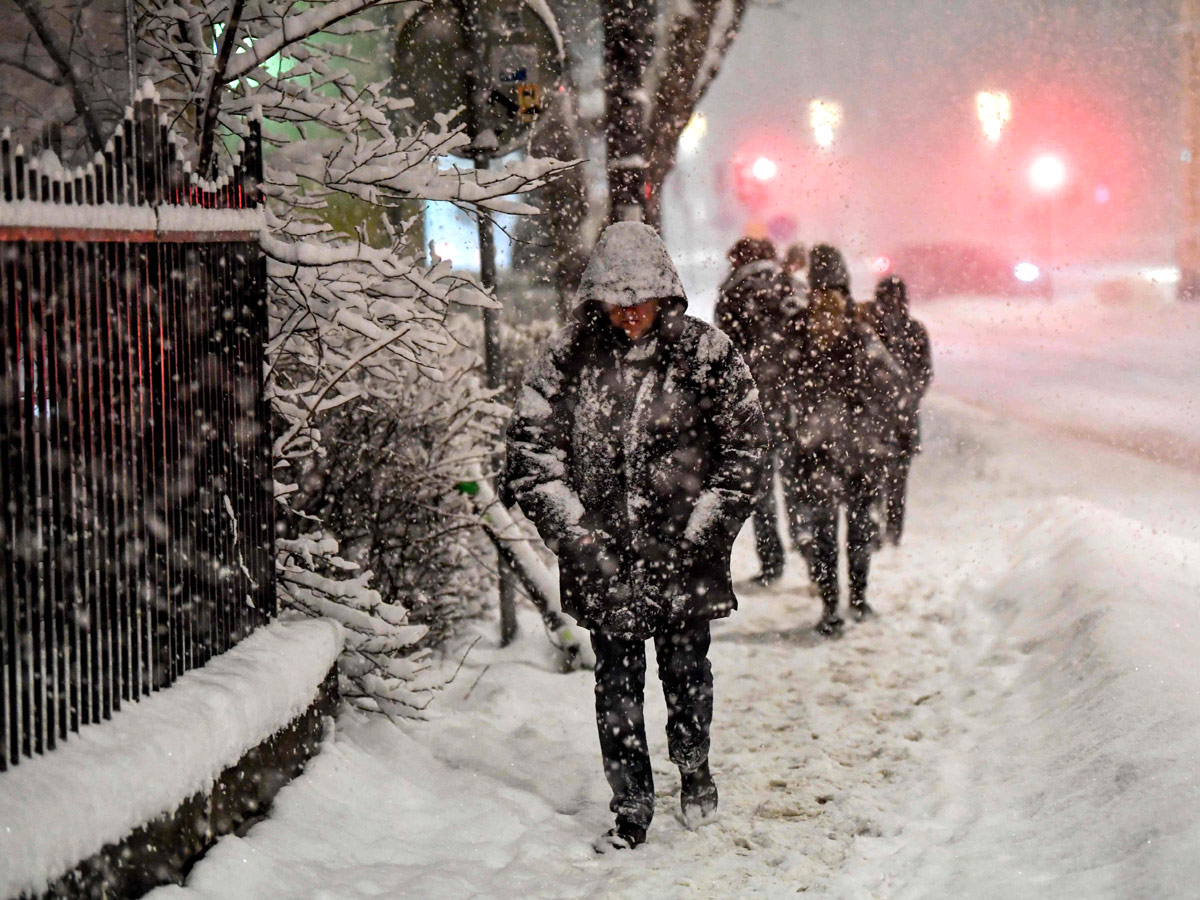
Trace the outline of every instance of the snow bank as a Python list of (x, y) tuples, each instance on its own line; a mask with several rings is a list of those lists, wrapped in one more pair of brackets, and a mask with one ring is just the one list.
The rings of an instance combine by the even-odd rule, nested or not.
[(265, 213), (261, 208), (239, 209), (206, 209), (194, 206), (162, 206), (156, 207), (109, 204), (94, 206), (56, 204), (28, 201), (0, 202), (0, 224), (9, 227), (77, 228), (82, 229), (152, 231), (159, 233), (186, 232), (260, 232), (265, 226)]
[(329, 620), (302, 620), (269, 624), (200, 669), (186, 673), (169, 688), (124, 708), (108, 722), (86, 727), (54, 752), (24, 761), (0, 777), (0, 897), (36, 891), (109, 844), (121, 840), (135, 828), (176, 807), (184, 799), (211, 786), (219, 773), (307, 709), (342, 647), (342, 630)]
[[(1194, 896), (1196, 859), (1200, 859), (1200, 780), (1200, 670), (1195, 663), (1200, 634), (1200, 545), (1082, 502), (1060, 500), (1019, 543), (1014, 568), (984, 596), (1001, 627), (998, 640), (974, 672), (996, 671), (1007, 686), (990, 710), (973, 749), (964, 836), (952, 844), (954, 859), (945, 889), (958, 896), (1004, 896), (1153, 897)], [(940, 895), (927, 878), (912, 896)]]

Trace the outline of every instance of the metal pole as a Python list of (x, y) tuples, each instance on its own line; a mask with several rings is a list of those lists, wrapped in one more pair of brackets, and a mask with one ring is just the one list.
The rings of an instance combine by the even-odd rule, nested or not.
[[(505, 647), (514, 640), (518, 632), (515, 603), (515, 589), (514, 574), (499, 552), (497, 558), (499, 589), (500, 631), (500, 644)], [(499, 388), (503, 382), (503, 363), (498, 337), (499, 311), (494, 309), (483, 309), (485, 371), (488, 388)], [(494, 295), (496, 284), (495, 244), (492, 221), (481, 213), (477, 218), (480, 253), (480, 280), (483, 287)], [(475, 161), (476, 170), (487, 169), (488, 159), (484, 156), (476, 156)]]
[[(489, 162), (488, 149), (480, 140), (487, 86), (489, 82), (481, 7), (479, 0), (457, 0), (465, 40), (472, 62), (465, 76), (471, 103), (469, 109), (471, 132), (474, 136), (478, 152), (473, 156), (476, 171), (487, 169)], [(500, 618), (500, 645), (505, 646), (513, 641), (517, 633), (514, 575), (497, 553)], [(498, 336), (498, 311), (486, 308), (483, 314), (485, 375), (489, 388), (499, 388), (503, 381), (503, 366)], [(485, 290), (494, 295), (496, 284), (495, 246), (491, 219), (479, 213), (477, 219), (480, 254), (480, 281)]]
[(1182, 182), (1182, 220), (1176, 250), (1180, 279), (1177, 289), (1177, 297), (1182, 300), (1200, 301), (1200, 0), (1184, 0), (1180, 5), (1179, 35), (1180, 42), (1182, 109), (1182, 127), (1184, 144)]

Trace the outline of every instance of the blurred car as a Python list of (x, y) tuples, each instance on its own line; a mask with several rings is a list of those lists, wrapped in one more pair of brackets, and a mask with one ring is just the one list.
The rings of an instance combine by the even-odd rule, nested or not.
[(1007, 257), (988, 247), (972, 244), (946, 242), (904, 245), (885, 257), (888, 262), (886, 274), (894, 274), (906, 279), (911, 296), (925, 299), (956, 295), (1040, 296), (1044, 289), (1044, 275), (1036, 264), (1028, 260)]

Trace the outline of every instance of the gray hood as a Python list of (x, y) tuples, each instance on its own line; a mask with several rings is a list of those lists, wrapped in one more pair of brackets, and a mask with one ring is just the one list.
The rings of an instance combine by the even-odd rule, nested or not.
[(639, 222), (618, 222), (607, 227), (601, 235), (582, 276), (577, 296), (579, 303), (591, 301), (625, 307), (636, 305), (653, 299), (676, 298), (686, 303), (684, 288), (663, 241), (654, 228)]

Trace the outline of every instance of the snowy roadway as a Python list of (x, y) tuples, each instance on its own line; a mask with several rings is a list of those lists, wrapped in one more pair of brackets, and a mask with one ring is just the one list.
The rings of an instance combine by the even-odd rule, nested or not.
[[(426, 721), (403, 727), (346, 713), (334, 738), (300, 778), (280, 794), (272, 816), (242, 838), (226, 837), (193, 871), (187, 889), (162, 888), (155, 898), (590, 897), (790, 897), (799, 892), (832, 897), (1107, 898), (1195, 896), (1200, 843), (1200, 682), (1194, 663), (1200, 632), (1200, 474), (1112, 447), (1096, 419), (1043, 428), (1048, 365), (1037, 366), (1042, 392), (1003, 418), (967, 405), (1010, 394), (965, 376), (966, 342), (951, 345), (951, 334), (969, 334), (971, 310), (945, 308), (933, 324), (941, 377), (926, 416), (926, 452), (914, 469), (910, 529), (904, 545), (877, 556), (871, 598), (882, 615), (829, 644), (817, 641), (808, 630), (818, 611), (794, 557), (784, 583), (765, 591), (746, 584), (755, 567), (746, 533), (734, 553), (743, 609), (715, 628), (713, 650), (717, 696), (712, 758), (723, 810), (719, 821), (690, 834), (677, 822), (678, 777), (666, 761), (661, 690), (651, 676), (646, 705), (660, 806), (646, 846), (630, 853), (596, 858), (588, 843), (611, 822), (593, 726), (590, 673), (555, 674), (532, 614), (517, 645), (502, 651), (482, 640)], [(1187, 416), (1167, 417), (1173, 436), (1187, 436)], [(1076, 369), (1063, 377), (1059, 394), (1080, 390)], [(1163, 336), (1164, 359), (1187, 352)], [(1188, 328), (1162, 332), (1186, 343)]]

